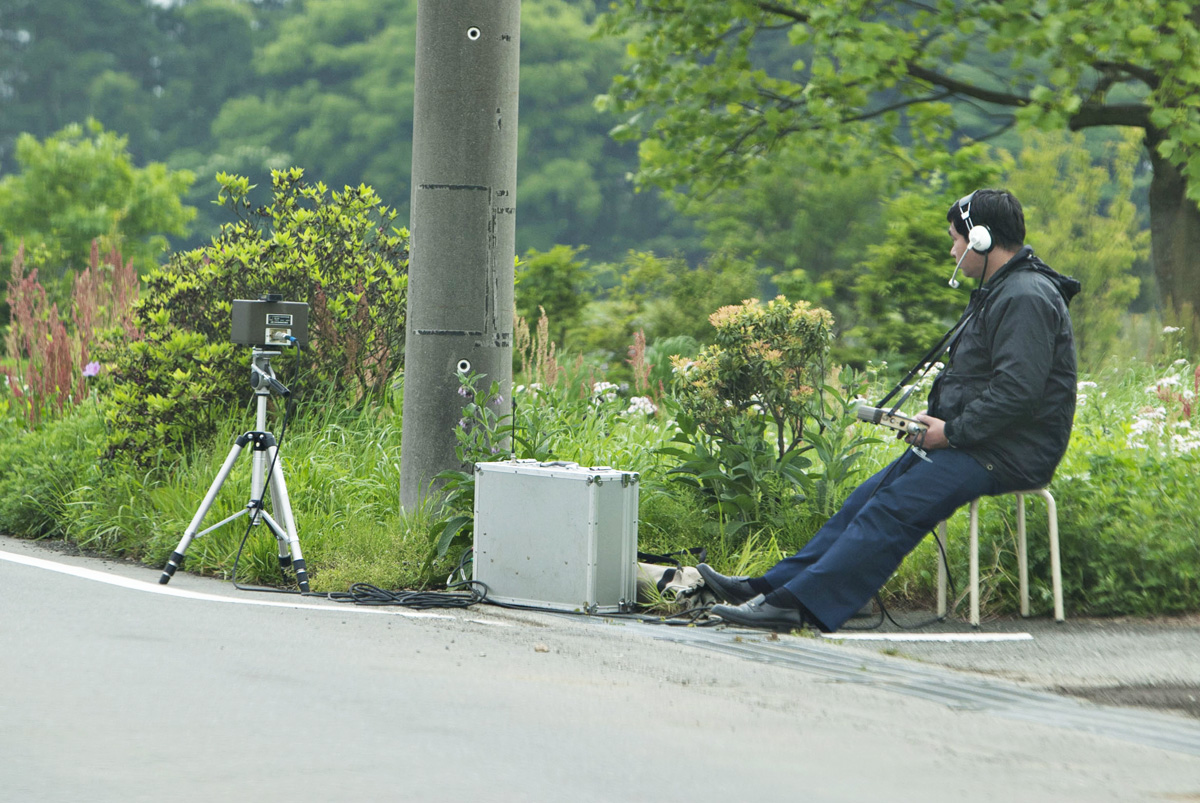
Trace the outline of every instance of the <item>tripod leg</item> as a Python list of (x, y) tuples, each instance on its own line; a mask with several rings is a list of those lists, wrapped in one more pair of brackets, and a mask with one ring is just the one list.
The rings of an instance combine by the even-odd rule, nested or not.
[(185, 552), (215, 500), (216, 496), (230, 472), (236, 460), (249, 440), (248, 435), (242, 435), (235, 443), (193, 518), (177, 547), (170, 557), (159, 580), (159, 584), (167, 584), (183, 561)]
[[(277, 447), (272, 446), (267, 449), (272, 468), (270, 483), (273, 507), (282, 519), (288, 540), (288, 550), (298, 583), (302, 592), (309, 592), (309, 585), (305, 562), (302, 555), (297, 529), (282, 468), (277, 458)], [(284, 545), (280, 543), (280, 563), (284, 565)]]

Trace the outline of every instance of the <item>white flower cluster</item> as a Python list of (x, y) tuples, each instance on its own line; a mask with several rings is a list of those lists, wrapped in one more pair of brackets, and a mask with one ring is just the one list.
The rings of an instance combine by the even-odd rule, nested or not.
[(1165, 376), (1146, 388), (1147, 393), (1156, 394), (1161, 386), (1167, 388), (1182, 385), (1178, 376)]
[(1166, 374), (1144, 389), (1146, 393), (1162, 398), (1172, 397), (1187, 403), (1195, 402), (1196, 396), (1195, 390), (1196, 374), (1186, 359), (1180, 359), (1172, 364), (1180, 369), (1177, 374)]
[[(1098, 388), (1098, 384), (1093, 381), (1085, 381), (1078, 382), (1077, 387), (1077, 405), (1082, 407), (1087, 401), (1089, 395), (1083, 391)], [(1107, 392), (1101, 391), (1100, 398), (1106, 398)]]
[(542, 388), (542, 383), (532, 383), (527, 386), (522, 384), (515, 387), (514, 390), (514, 394), (520, 394), (528, 392), (530, 394), (536, 396)]
[(1144, 388), (1144, 392), (1154, 398), (1152, 405), (1143, 407), (1131, 423), (1126, 443), (1130, 448), (1149, 449), (1152, 445), (1160, 449), (1184, 453), (1200, 449), (1200, 434), (1188, 419), (1188, 413), (1193, 410), (1197, 401), (1195, 387), (1197, 373), (1186, 360), (1176, 360), (1173, 364), (1177, 372), (1167, 374)]
[(1142, 408), (1131, 424), (1126, 442), (1128, 447), (1138, 449), (1149, 449), (1153, 443), (1161, 448), (1168, 447), (1175, 452), (1184, 453), (1200, 448), (1200, 433), (1196, 432), (1189, 421), (1168, 422), (1166, 408), (1162, 406)]
[(602, 402), (611, 402), (616, 400), (619, 387), (618, 385), (605, 381), (593, 383), (592, 392), (593, 400), (598, 404)]
[(630, 404), (625, 413), (628, 414), (635, 414), (652, 415), (657, 412), (657, 407), (650, 397), (642, 396), (638, 396), (630, 398)]

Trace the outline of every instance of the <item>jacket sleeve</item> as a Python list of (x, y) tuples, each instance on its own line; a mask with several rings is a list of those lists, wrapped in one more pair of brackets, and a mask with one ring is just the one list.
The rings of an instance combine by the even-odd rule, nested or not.
[(969, 447), (1001, 435), (1008, 427), (1028, 420), (1040, 406), (1053, 362), (1055, 345), (1061, 322), (1061, 313), (1036, 285), (1025, 285), (990, 304), (986, 312), (986, 333), (992, 358), (992, 370), (986, 385), (977, 397), (967, 403), (960, 414), (946, 423), (945, 434), (954, 447)]

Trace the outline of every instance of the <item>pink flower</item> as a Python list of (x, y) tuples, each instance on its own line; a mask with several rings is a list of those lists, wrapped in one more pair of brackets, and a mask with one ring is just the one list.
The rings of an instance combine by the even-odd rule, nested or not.
[(83, 367), (82, 372), (82, 376), (86, 378), (95, 377), (99, 375), (101, 367), (100, 363), (97, 361), (92, 361)]

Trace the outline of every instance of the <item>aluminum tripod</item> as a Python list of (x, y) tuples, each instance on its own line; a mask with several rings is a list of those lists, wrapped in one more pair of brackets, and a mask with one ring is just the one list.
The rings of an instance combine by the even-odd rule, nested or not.
[[(160, 584), (166, 584), (182, 564), (186, 550), (193, 540), (243, 516), (249, 515), (251, 526), (265, 522), (277, 539), (279, 563), (282, 569), (293, 567), (301, 592), (309, 592), (308, 578), (282, 468), (278, 458), (278, 445), (273, 435), (266, 429), (267, 401), (272, 391), (286, 398), (291, 393), (275, 376), (270, 364), (271, 357), (279, 355), (279, 351), (254, 348), (250, 380), (257, 398), (256, 429), (239, 436), (174, 552), (170, 557), (159, 580)], [(197, 532), (239, 456), (247, 445), (253, 445), (251, 499), (242, 510), (201, 532)], [(283, 528), (265, 509), (265, 494), (268, 471), (273, 511), (283, 520)]]

